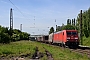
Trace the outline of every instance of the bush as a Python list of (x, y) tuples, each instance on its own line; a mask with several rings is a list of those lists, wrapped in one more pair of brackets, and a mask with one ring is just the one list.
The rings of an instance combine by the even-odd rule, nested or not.
[[(13, 29), (12, 32), (9, 28), (8, 30), (8, 27), (4, 27), (0, 26), (0, 43), (9, 43), (14, 41), (27, 40), (29, 39), (30, 34), (29, 34), (26, 32), (21, 32), (21, 31), (17, 29)], [(10, 36), (11, 34), (11, 38)]]
[(84, 30), (85, 37), (88, 38), (89, 36), (89, 31), (88, 30)]
[(10, 35), (9, 37), (8, 33), (4, 33), (0, 32), (0, 43), (10, 43)]
[(20, 40), (20, 36), (17, 34), (13, 34), (12, 39), (12, 41), (19, 41)]

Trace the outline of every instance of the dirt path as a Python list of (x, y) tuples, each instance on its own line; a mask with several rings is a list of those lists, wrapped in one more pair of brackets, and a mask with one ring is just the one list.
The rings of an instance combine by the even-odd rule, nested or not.
[(51, 53), (46, 49), (43, 47), (45, 50), (48, 60), (54, 60)]
[(32, 59), (36, 60), (34, 59), (38, 60), (44, 56), (43, 52), (41, 52), (43, 53), (39, 52), (38, 47), (36, 47), (35, 52), (32, 57), (33, 58), (29, 60), (34, 60)]

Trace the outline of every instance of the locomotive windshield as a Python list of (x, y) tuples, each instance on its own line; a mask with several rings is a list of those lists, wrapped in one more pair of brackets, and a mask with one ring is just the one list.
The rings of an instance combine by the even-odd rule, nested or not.
[(77, 32), (67, 32), (67, 35), (77, 35)]
[(71, 32), (67, 32), (67, 35), (71, 35)]
[(77, 32), (72, 32), (72, 35), (77, 35)]

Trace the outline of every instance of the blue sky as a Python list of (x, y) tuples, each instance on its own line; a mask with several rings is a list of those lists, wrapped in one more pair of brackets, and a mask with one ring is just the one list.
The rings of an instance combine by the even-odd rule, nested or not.
[[(11, 1), (7, 0), (0, 0), (0, 25), (7, 27), (9, 27), (10, 13), (10, 8), (14, 9), (13, 10), (13, 15), (14, 25), (14, 29), (20, 29), (20, 24), (22, 24), (22, 31), (27, 32), (31, 34), (47, 34), (49, 30), (48, 26), (49, 27), (52, 27), (53, 25), (54, 29), (56, 24), (61, 26), (63, 22), (65, 24), (66, 24), (66, 20), (69, 18), (71, 19), (76, 18), (81, 9), (84, 11), (88, 9), (90, 6), (90, 0), (9, 0)], [(12, 5), (10, 2), (10, 1), (13, 3)], [(55, 21), (56, 19), (56, 23)], [(34, 27), (36, 28), (33, 28)]]

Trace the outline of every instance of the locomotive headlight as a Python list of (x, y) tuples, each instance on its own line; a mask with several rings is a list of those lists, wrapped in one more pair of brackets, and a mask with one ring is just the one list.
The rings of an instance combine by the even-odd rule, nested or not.
[(70, 39), (70, 37), (67, 37), (67, 39)]
[(69, 41), (68, 39), (67, 41)]
[(79, 39), (77, 37), (74, 39)]
[(76, 42), (78, 41), (77, 39)]

